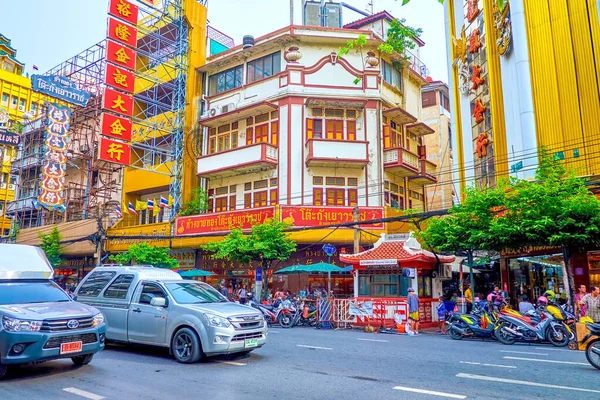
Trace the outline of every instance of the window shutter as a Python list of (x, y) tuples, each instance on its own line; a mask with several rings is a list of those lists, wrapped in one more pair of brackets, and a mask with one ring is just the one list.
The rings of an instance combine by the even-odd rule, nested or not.
[(384, 148), (391, 148), (391, 132), (390, 127), (389, 125), (385, 125), (383, 130), (384, 144)]
[(247, 209), (251, 208), (252, 206), (252, 194), (250, 193), (246, 193), (244, 196), (244, 208)]
[(253, 128), (248, 128), (246, 131), (246, 145), (251, 145), (253, 142), (253, 135), (254, 131)]
[(353, 206), (357, 204), (357, 201), (358, 193), (357, 189), (348, 189), (348, 206)]
[(307, 140), (313, 138), (314, 120), (312, 119), (306, 119), (306, 134)]
[(278, 128), (279, 124), (278, 121), (273, 121), (275, 122), (271, 122), (271, 144), (275, 146), (279, 145), (278, 144)]
[(323, 204), (323, 189), (321, 188), (313, 188), (313, 205), (318, 206), (322, 206)]
[(233, 195), (229, 197), (229, 210), (232, 211), (236, 209), (236, 195)]
[(352, 121), (348, 120), (347, 123), (347, 139), (352, 141), (356, 140), (356, 121)]
[(270, 192), (270, 205), (276, 205), (278, 202), (278, 190), (276, 189), (271, 189)]

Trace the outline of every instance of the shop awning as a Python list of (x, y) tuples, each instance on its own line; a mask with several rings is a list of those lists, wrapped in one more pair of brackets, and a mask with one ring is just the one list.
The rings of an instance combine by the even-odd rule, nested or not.
[(342, 262), (358, 266), (375, 265), (391, 265), (396, 261), (401, 267), (403, 263), (416, 262), (430, 263), (434, 264), (438, 262), (449, 264), (455, 261), (455, 257), (439, 255), (436, 257), (432, 252), (422, 249), (418, 241), (411, 235), (384, 235), (375, 243), (375, 247), (360, 253), (352, 254), (340, 254), (340, 261)]

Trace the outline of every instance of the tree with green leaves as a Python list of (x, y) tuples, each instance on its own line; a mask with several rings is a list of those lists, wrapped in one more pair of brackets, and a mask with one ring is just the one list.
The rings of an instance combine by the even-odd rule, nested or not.
[(61, 242), (62, 238), (60, 233), (56, 227), (53, 227), (49, 233), (45, 234), (39, 233), (38, 236), (42, 243), (39, 246), (44, 252), (48, 260), (53, 268), (56, 268), (60, 266), (62, 262), (62, 256), (64, 252)]
[(130, 265), (128, 264), (147, 265), (151, 265), (155, 267), (171, 269), (177, 268), (179, 265), (177, 260), (169, 254), (169, 249), (150, 245), (143, 241), (142, 243), (131, 245), (126, 252), (115, 254), (110, 256), (109, 259), (119, 264)]
[(506, 193), (503, 217), (495, 220), (491, 227), (492, 234), (507, 243), (506, 248), (517, 249), (527, 246), (553, 246), (562, 248), (569, 285), (570, 298), (574, 298), (572, 291), (574, 284), (570, 264), (570, 255), (574, 251), (600, 245), (600, 200), (588, 189), (585, 178), (577, 177), (577, 172), (568, 168), (561, 160), (555, 160), (547, 151), (541, 151), (539, 167), (536, 172), (535, 180), (513, 180)]
[(186, 216), (202, 214), (206, 213), (208, 208), (209, 198), (207, 192), (201, 188), (197, 188), (191, 192), (191, 200), (186, 202), (183, 204), (179, 213), (180, 216)]
[[(416, 29), (405, 25), (406, 19), (395, 19), (390, 22), (390, 27), (388, 30), (386, 40), (378, 46), (377, 50), (382, 53), (391, 54), (395, 52), (401, 55), (404, 61), (410, 57), (406, 54), (406, 50), (415, 48), (417, 44), (415, 40), (421, 36), (422, 32), (421, 28)], [(365, 35), (358, 35), (357, 39), (349, 40), (345, 46), (341, 47), (338, 51), (338, 56), (342, 57), (348, 54), (353, 49), (360, 53), (363, 64), (363, 70), (365, 67), (365, 58), (363, 52), (364, 47), (367, 43), (367, 39)], [(356, 78), (354, 81), (355, 85), (361, 82), (361, 78)], [(369, 55), (374, 56), (374, 53)]]
[[(221, 241), (212, 242), (201, 247), (206, 251), (210, 252), (213, 259), (224, 259), (230, 261), (237, 261), (244, 264), (251, 264), (252, 261), (261, 263), (263, 270), (263, 280), (266, 280), (266, 272), (272, 261), (279, 260), (283, 261), (287, 260), (296, 249), (296, 242), (290, 239), (284, 230), (290, 227), (289, 223), (281, 222), (276, 218), (272, 218), (261, 224), (253, 225), (250, 234), (244, 234), (241, 228), (232, 229), (230, 233)], [(263, 285), (264, 291), (266, 291), (266, 285)]]

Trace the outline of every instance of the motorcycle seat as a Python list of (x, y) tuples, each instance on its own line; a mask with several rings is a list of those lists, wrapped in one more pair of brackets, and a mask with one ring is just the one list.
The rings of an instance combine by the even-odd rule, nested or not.
[(588, 323), (587, 326), (591, 333), (596, 335), (600, 335), (600, 323)]
[(272, 307), (274, 306), (261, 304), (260, 306), (269, 311), (273, 311), (274, 308)]

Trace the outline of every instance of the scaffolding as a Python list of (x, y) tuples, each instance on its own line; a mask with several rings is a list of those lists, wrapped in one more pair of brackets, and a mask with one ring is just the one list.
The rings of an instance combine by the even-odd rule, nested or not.
[(115, 210), (106, 207), (120, 200), (120, 189), (123, 166), (98, 160), (99, 142), (101, 125), (103, 81), (106, 58), (105, 41), (102, 41), (54, 67), (44, 74), (50, 76), (65, 76), (80, 89), (90, 93), (90, 98), (86, 106), (72, 106), (72, 111), (69, 135), (70, 141), (68, 145), (64, 195), (65, 212), (35, 208), (33, 203), (37, 198), (41, 181), (41, 170), (47, 149), (44, 144), (46, 121), (46, 106), (41, 106), (38, 116), (25, 122), (18, 156), (11, 165), (11, 173), (17, 175), (17, 189), (15, 200), (8, 206), (8, 213), (15, 221), (20, 229), (94, 218), (100, 213), (116, 220)]
[[(123, 166), (98, 159), (106, 60), (106, 39), (45, 72), (44, 76), (66, 76), (80, 89), (90, 93), (90, 99), (85, 107), (73, 106), (69, 135), (70, 139), (64, 190), (65, 212), (37, 209), (32, 205), (39, 192), (44, 154), (45, 107), (41, 107), (37, 118), (26, 122), (19, 154), (12, 164), (11, 172), (19, 177), (15, 200), (9, 205), (7, 214), (13, 217), (20, 229), (72, 221), (95, 218), (101, 213), (115, 223), (118, 218), (115, 212), (116, 205), (121, 203)], [(131, 168), (143, 169), (170, 176), (169, 194), (173, 199), (172, 215), (176, 214), (182, 200), (183, 161), (186, 100), (186, 75), (188, 71), (188, 28), (183, 9), (184, 0), (163, 0), (160, 9), (139, 1), (139, 15), (136, 66), (136, 90), (134, 97)]]
[(136, 85), (138, 89), (134, 95), (134, 106), (132, 141), (132, 167), (170, 175), (169, 193), (173, 200), (173, 214), (177, 213), (181, 205), (183, 173), (185, 116), (186, 110), (186, 86), (188, 67), (188, 34), (189, 30), (184, 13), (183, 0), (163, 0), (161, 9), (152, 8), (145, 3), (139, 3), (139, 11), (136, 75)]

